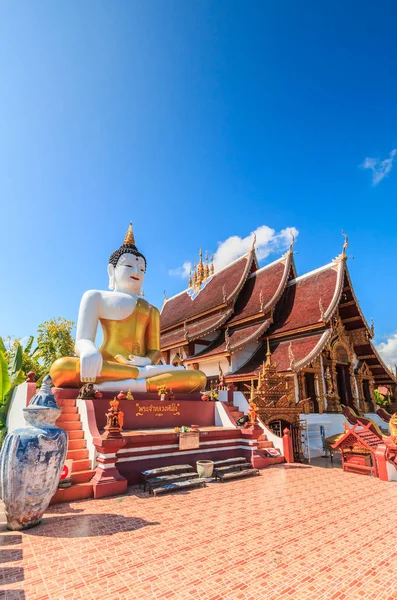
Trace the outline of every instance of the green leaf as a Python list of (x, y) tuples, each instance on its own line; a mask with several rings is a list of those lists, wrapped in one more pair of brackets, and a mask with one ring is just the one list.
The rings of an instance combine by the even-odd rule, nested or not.
[(12, 375), (10, 382), (10, 391), (13, 391), (13, 387), (14, 388), (22, 383), (26, 382), (26, 375), (22, 369), (21, 369)]
[(10, 378), (8, 372), (8, 366), (5, 354), (0, 350), (0, 402), (3, 401), (6, 395), (10, 389)]
[(23, 359), (22, 346), (18, 343), (13, 352), (9, 362), (8, 371), (11, 380), (14, 378), (16, 373), (20, 370), (22, 366)]
[(3, 339), (0, 336), (0, 352), (4, 352), (2, 353), (6, 354), (6, 350)]
[(30, 336), (28, 341), (24, 349), (24, 352), (27, 354), (29, 354), (31, 350), (33, 344), (34, 338), (34, 336)]

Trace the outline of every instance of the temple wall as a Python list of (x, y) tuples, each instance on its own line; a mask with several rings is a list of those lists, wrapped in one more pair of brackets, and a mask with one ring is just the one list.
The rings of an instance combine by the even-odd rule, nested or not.
[(253, 354), (258, 348), (259, 344), (257, 343), (253, 343), (248, 345), (243, 349), (237, 352), (232, 354), (232, 358), (231, 371), (234, 372), (237, 370), (250, 359)]
[(302, 414), (300, 419), (308, 421), (308, 433), (310, 453), (311, 458), (322, 456), (324, 453), (320, 431), (320, 426), (324, 426), (325, 432), (325, 438), (345, 431), (343, 425), (346, 421), (346, 417), (342, 414), (334, 414), (326, 413), (320, 414), (312, 413), (310, 414)]
[[(219, 362), (222, 369), (225, 374), (230, 370), (229, 363), (225, 357), (221, 359), (215, 359), (211, 361), (207, 361), (200, 363), (198, 360), (199, 369), (204, 372), (207, 377), (219, 376)], [(188, 369), (192, 367), (193, 362), (186, 365)]]
[(384, 421), (375, 413), (374, 413), (368, 412), (370, 413), (365, 413), (364, 416), (372, 420), (377, 425), (381, 428), (384, 429), (389, 429), (389, 425)]

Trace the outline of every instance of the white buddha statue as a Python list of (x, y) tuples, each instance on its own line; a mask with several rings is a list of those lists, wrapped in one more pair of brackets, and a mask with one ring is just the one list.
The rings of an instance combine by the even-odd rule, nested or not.
[[(75, 350), (78, 357), (59, 358), (53, 364), (49, 373), (56, 387), (80, 387), (82, 383), (93, 382), (101, 391), (115, 391), (128, 388), (133, 392), (156, 392), (159, 386), (164, 385), (176, 392), (194, 392), (204, 389), (206, 382), (205, 374), (197, 370), (186, 370), (183, 366), (159, 365), (162, 356), (160, 350), (160, 319), (159, 310), (139, 296), (143, 284), (146, 268), (146, 259), (137, 249), (130, 224), (124, 243), (109, 259), (108, 271), (110, 291), (92, 290), (85, 292), (82, 298), (78, 317)], [(103, 330), (103, 343), (99, 350), (94, 346), (99, 321)]]

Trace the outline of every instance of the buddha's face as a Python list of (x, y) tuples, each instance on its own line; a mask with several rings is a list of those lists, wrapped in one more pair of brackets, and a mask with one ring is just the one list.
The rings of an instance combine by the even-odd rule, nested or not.
[(112, 264), (108, 264), (109, 284), (109, 288), (115, 290), (135, 295), (139, 295), (144, 280), (145, 268), (145, 262), (143, 258), (130, 253), (124, 253), (119, 259), (115, 268)]

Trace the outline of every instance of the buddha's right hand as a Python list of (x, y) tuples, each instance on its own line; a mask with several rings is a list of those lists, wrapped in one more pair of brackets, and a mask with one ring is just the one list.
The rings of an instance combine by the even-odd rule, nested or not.
[(86, 349), (80, 353), (80, 378), (82, 382), (86, 382), (95, 383), (96, 378), (100, 376), (102, 368), (103, 360), (101, 353), (95, 348), (93, 349)]

